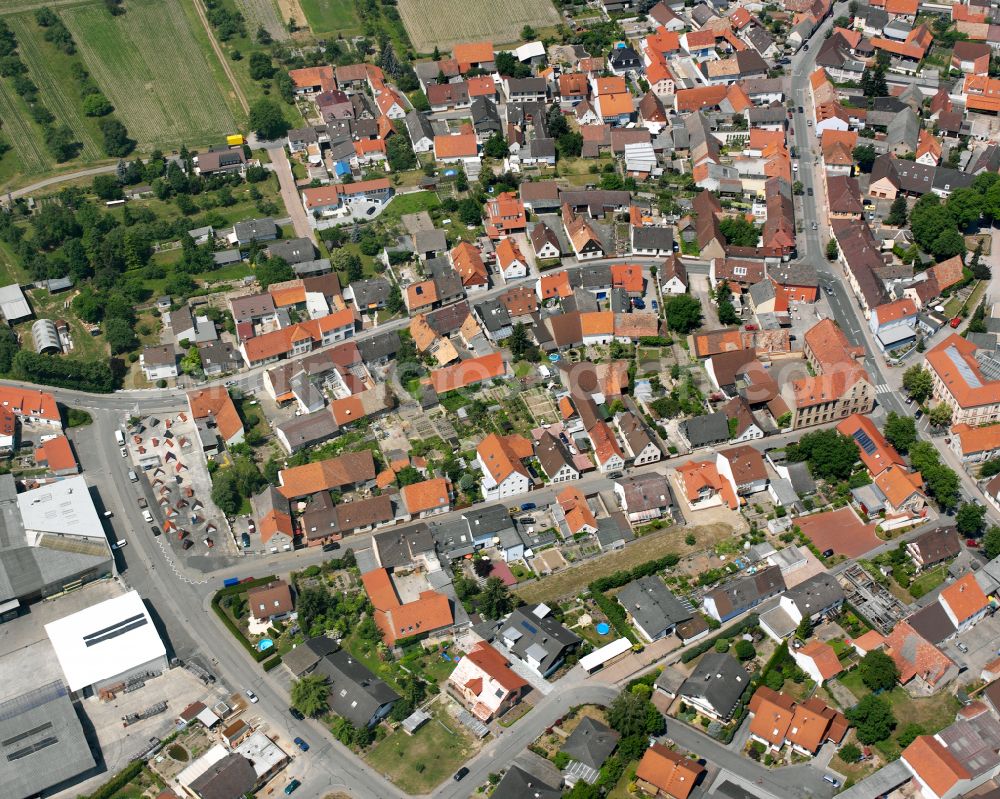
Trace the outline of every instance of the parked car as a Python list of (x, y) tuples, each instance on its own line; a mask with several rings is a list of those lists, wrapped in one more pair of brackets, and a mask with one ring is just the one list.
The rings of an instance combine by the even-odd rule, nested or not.
[(980, 547), (979, 542), (975, 539), (966, 539), (966, 546), (970, 548), (977, 549)]
[(288, 795), (292, 794), (301, 784), (300, 780), (293, 779), (286, 786), (284, 790), (284, 794)]
[(962, 642), (958, 642), (956, 645), (958, 649), (962, 652), (967, 654), (969, 651), (968, 646)]
[(251, 689), (246, 689), (245, 693), (247, 697), (251, 703), (257, 703), (259, 700), (255, 693)]
[(960, 325), (962, 320), (961, 317), (955, 317), (949, 322), (950, 328), (957, 329)]
[(530, 502), (524, 503), (520, 505), (520, 510), (524, 511), (528, 511), (536, 509), (537, 505), (535, 504), (537, 503)]
[(335, 542), (330, 542), (322, 546), (322, 551), (326, 552), (330, 552), (339, 549), (339, 544)]
[(633, 307), (640, 310), (645, 309), (645, 302), (640, 298), (633, 298), (632, 303)]
[(143, 510), (142, 514), (145, 521), (150, 524), (154, 521), (152, 516), (148, 509), (147, 510)]
[(295, 737), (294, 742), (304, 753), (310, 749), (309, 744), (305, 740), (300, 737)]
[(811, 196), (810, 197), (814, 196), (814, 191), (812, 187), (808, 187), (807, 190), (807, 196)]
[(137, 498), (138, 505), (142, 510), (148, 507), (147, 499), (141, 496)]
[(193, 542), (189, 539), (185, 539), (182, 543), (181, 545), (183, 550), (187, 550), (193, 546)]
[(138, 476), (134, 470), (129, 470), (128, 475), (130, 482), (138, 482)]
[[(823, 779), (829, 783), (835, 788), (839, 788), (841, 784), (840, 780), (828, 774), (824, 774)], [(808, 49), (808, 45), (806, 45), (806, 49)]]
[(755, 324), (747, 324), (744, 326), (746, 331), (750, 332), (757, 331), (759, 327)]
[(110, 546), (114, 550), (120, 549), (127, 545), (127, 540), (123, 539), (120, 539)]
[(658, 312), (658, 301), (654, 300), (653, 300), (651, 304), (651, 307), (654, 312)]
[(241, 537), (241, 541), (243, 549), (248, 549), (250, 546), (250, 538), (248, 534), (244, 532)]
[(214, 546), (214, 542), (212, 538), (207, 537), (203, 539), (203, 541), (204, 545), (209, 548), (213, 548)]
[(121, 457), (126, 458), (124, 457), (128, 457), (128, 452), (126, 447), (121, 447), (120, 451)]
[(469, 774), (469, 769), (463, 766), (454, 774), (453, 778), (456, 782), (460, 781)]
[(305, 716), (300, 711), (293, 707), (289, 707), (288, 710), (290, 714), (294, 718), (298, 720), (304, 720)]
[(161, 535), (161, 531), (159, 527), (155, 526), (151, 526), (150, 529), (151, 532), (154, 537), (157, 537)]

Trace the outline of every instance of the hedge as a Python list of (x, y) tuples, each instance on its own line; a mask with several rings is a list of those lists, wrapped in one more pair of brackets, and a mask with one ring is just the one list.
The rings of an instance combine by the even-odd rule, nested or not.
[(133, 761), (120, 772), (90, 795), (83, 799), (109, 799), (115, 795), (126, 785), (138, 776), (142, 771), (145, 765), (143, 760), (139, 759)]
[(663, 557), (643, 563), (629, 570), (619, 571), (607, 576), (599, 578), (591, 583), (589, 587), (591, 591), (602, 592), (623, 586), (639, 578), (653, 575), (665, 569), (675, 565), (680, 561), (680, 556), (674, 553), (668, 553)]
[(264, 585), (277, 579), (274, 575), (267, 577), (250, 580), (231, 586), (225, 587), (216, 592), (212, 599), (211, 604), (214, 611), (231, 634), (240, 642), (255, 661), (260, 663), (272, 655), (266, 650), (262, 652), (257, 650), (254, 646), (244, 635), (221, 606), (222, 598), (246, 592), (252, 588)]
[(752, 613), (739, 624), (732, 628), (727, 629), (726, 631), (703, 641), (691, 649), (685, 651), (680, 658), (681, 662), (685, 663), (689, 662), (714, 647), (715, 642), (723, 638), (731, 638), (732, 636), (740, 634), (753, 627), (757, 626), (759, 618), (757, 614)]
[(594, 588), (592, 583), (591, 588), (592, 598), (611, 624), (620, 635), (627, 638), (633, 643), (637, 643), (635, 635), (627, 621), (626, 613), (620, 604)]
[(262, 667), (265, 672), (269, 672), (278, 666), (282, 661), (281, 655), (277, 655), (266, 661), (262, 665)]

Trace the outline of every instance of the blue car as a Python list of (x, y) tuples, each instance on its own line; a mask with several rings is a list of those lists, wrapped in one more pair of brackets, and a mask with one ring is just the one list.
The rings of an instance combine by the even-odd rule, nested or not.
[(301, 737), (294, 738), (294, 743), (304, 752), (308, 751), (310, 747), (308, 743), (304, 741)]
[(654, 312), (658, 312), (658, 302), (654, 299), (651, 304), (652, 309)]
[(536, 509), (536, 503), (532, 503), (523, 503), (520, 507), (521, 511), (527, 511)]
[(645, 309), (645, 303), (643, 299), (639, 298), (633, 298), (632, 303), (633, 307), (640, 310)]

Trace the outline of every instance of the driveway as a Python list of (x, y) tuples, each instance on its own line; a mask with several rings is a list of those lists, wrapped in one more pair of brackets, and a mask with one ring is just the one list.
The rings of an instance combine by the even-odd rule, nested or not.
[(297, 237), (309, 238), (315, 242), (315, 235), (301, 200), (289, 162), (283, 147), (269, 150), (272, 165), (278, 177), (283, 202), (292, 222)]

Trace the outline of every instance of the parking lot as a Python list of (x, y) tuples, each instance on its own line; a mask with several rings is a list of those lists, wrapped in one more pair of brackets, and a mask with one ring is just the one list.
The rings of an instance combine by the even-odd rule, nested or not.
[[(977, 677), (984, 666), (998, 656), (998, 647), (1000, 647), (1000, 615), (992, 615), (985, 618), (968, 631), (941, 645), (947, 654), (957, 663), (968, 668), (967, 674), (971, 677)], [(964, 652), (958, 647), (960, 643), (969, 651)]]

